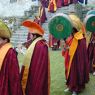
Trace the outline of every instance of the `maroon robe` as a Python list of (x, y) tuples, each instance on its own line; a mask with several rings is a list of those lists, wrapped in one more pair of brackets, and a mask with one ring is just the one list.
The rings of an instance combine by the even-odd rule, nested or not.
[(42, 5), (40, 10), (40, 12), (43, 8), (42, 15), (40, 15), (40, 19), (41, 23), (42, 23), (46, 22), (44, 21), (47, 20), (45, 9)]
[(56, 39), (55, 37), (50, 34), (49, 37), (49, 46), (55, 49), (55, 50), (58, 49), (59, 49), (60, 45), (60, 40)]
[(69, 4), (68, 0), (64, 0), (64, 6), (70, 5)]
[(86, 39), (84, 38), (78, 41), (78, 46), (73, 58), (70, 71), (69, 77), (67, 81), (67, 85), (71, 91), (79, 92), (83, 89), (85, 88), (85, 82), (86, 84), (89, 80), (89, 62), (87, 53), (86, 44)]
[(33, 36), (32, 33), (28, 32), (27, 39), (27, 41), (31, 39), (32, 39)]
[[(49, 86), (48, 84), (49, 80), (47, 79), (49, 79), (48, 75), (49, 73), (48, 69), (49, 65), (48, 63), (49, 63), (48, 59), (49, 61), (48, 56), (48, 48), (45, 41), (43, 40), (41, 40), (37, 42), (33, 53), (33, 57), (32, 57), (29, 69), (29, 73), (26, 87), (26, 95), (49, 95)], [(23, 65), (22, 70), (22, 74), (20, 75), (23, 75), (24, 67)]]
[(41, 25), (41, 23), (40, 18), (35, 18), (34, 21), (35, 22), (40, 25)]
[(50, 3), (50, 12), (54, 12), (54, 4), (52, 3)]
[(28, 47), (31, 43), (33, 37), (32, 33), (28, 32), (27, 39), (27, 41), (22, 44), (24, 47), (28, 48)]
[(41, 0), (41, 3), (43, 7), (48, 8), (49, 0)]
[(79, 1), (77, 0), (70, 0), (70, 3), (77, 3)]
[(93, 72), (95, 72), (95, 33), (92, 33), (89, 45), (88, 46), (88, 52), (90, 63), (90, 70), (91, 74)]
[(10, 50), (9, 48), (9, 50), (3, 62), (3, 63), (0, 73), (0, 95), (22, 95), (21, 83), (20, 82), (19, 67), (17, 58), (15, 50), (11, 48)]
[(61, 8), (62, 6), (62, 0), (57, 0), (57, 8)]

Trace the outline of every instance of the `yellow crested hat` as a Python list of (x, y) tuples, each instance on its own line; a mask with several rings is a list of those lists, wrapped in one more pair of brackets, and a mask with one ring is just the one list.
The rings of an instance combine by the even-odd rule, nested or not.
[(4, 22), (0, 20), (0, 37), (9, 38), (11, 37), (12, 33), (10, 29), (8, 27)]
[(70, 14), (69, 16), (72, 24), (74, 28), (76, 28), (78, 31), (83, 28), (83, 24), (79, 18), (75, 15), (74, 14)]
[(36, 33), (40, 35), (44, 35), (44, 31), (40, 25), (36, 23), (31, 20), (26, 20), (22, 22), (22, 25), (26, 27), (30, 30), (31, 33), (35, 34)]

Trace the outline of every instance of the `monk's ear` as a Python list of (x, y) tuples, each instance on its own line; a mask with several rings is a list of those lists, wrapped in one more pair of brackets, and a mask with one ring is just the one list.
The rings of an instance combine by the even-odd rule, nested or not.
[(77, 33), (79, 31), (77, 29), (73, 27), (73, 34)]
[(5, 44), (6, 43), (11, 41), (10, 40), (6, 38), (7, 39), (4, 39)]

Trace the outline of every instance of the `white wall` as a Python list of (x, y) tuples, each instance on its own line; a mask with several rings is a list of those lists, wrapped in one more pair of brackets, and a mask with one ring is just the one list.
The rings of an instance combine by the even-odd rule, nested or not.
[(37, 0), (34, 2), (31, 1), (33, 0), (16, 0), (18, 1), (14, 3), (10, 3), (10, 0), (0, 0), (0, 17), (9, 16), (23, 16), (24, 15), (24, 11), (29, 9), (32, 5), (38, 5), (38, 0)]

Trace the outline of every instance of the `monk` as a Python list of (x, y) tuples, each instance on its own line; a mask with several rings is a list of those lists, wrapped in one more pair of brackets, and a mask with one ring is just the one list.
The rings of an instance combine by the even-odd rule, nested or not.
[(48, 12), (54, 13), (54, 11), (55, 13), (57, 9), (56, 0), (50, 0), (49, 3), (48, 8)]
[(39, 16), (35, 16), (34, 21), (35, 22), (40, 25), (41, 25), (41, 21)]
[(60, 40), (56, 38), (52, 35), (50, 33), (49, 38), (49, 47), (50, 47), (54, 50), (56, 50), (60, 48)]
[[(41, 25), (41, 21), (39, 17), (35, 16), (34, 21), (36, 23), (38, 24)], [(28, 35), (27, 35), (27, 43), (32, 38), (33, 35), (32, 34), (31, 32), (28, 32)], [(27, 44), (28, 44), (28, 43)]]
[[(35, 16), (34, 21), (36, 23), (40, 25), (41, 25), (41, 22), (39, 17)], [(33, 36), (31, 32), (29, 30), (27, 37), (27, 42), (30, 40), (31, 40), (32, 36)], [(25, 43), (25, 44), (29, 44), (27, 43)], [(24, 44), (24, 43), (23, 43), (23, 44)]]
[(22, 21), (22, 25), (28, 28), (30, 32), (31, 32), (33, 36), (30, 41), (27, 47), (27, 50), (24, 61), (21, 72), (22, 82), (21, 80), (23, 90), (23, 94), (26, 95), (48, 95), (50, 94), (49, 90), (50, 92), (50, 70), (48, 69), (50, 69), (49, 65), (50, 67), (48, 52), (48, 47), (46, 42), (44, 38), (43, 39), (44, 31), (37, 23), (30, 21), (32, 20), (27, 20), (23, 22)]
[(92, 74), (95, 75), (95, 33), (92, 33), (88, 47), (88, 52), (90, 63), (90, 73), (94, 73)]
[(41, 24), (42, 24), (43, 22), (44, 24), (47, 19), (45, 9), (46, 8), (41, 5), (39, 8), (39, 16)]
[(78, 17), (72, 14), (70, 15), (69, 15), (71, 22), (72, 20), (73, 30), (73, 37), (72, 42), (69, 49), (69, 54), (70, 58), (69, 63), (67, 74), (67, 83), (66, 83), (68, 88), (69, 88), (70, 91), (72, 91), (72, 95), (76, 95), (80, 92), (85, 88), (85, 84), (88, 83), (89, 79), (89, 61), (87, 53), (86, 40), (86, 39), (83, 34), (83, 30), (82, 30), (83, 28), (82, 23)]
[(10, 30), (7, 26), (8, 25), (5, 25), (1, 20), (0, 22), (0, 95), (22, 95), (21, 83), (20, 81), (19, 66), (17, 56), (15, 49), (12, 48), (12, 44), (10, 42), (10, 38), (12, 34)]

